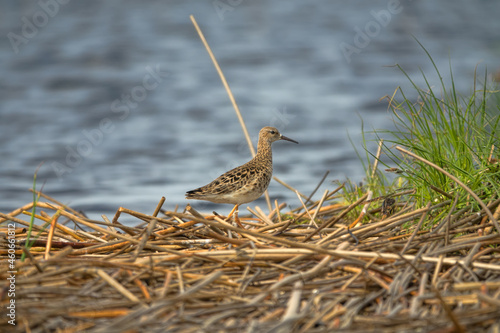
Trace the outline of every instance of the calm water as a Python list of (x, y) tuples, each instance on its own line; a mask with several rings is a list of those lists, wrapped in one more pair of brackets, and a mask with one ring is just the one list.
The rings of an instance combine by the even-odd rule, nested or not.
[[(216, 72), (189, 19), (190, 13), (195, 16), (225, 73), (255, 144), (258, 129), (272, 124), (301, 145), (279, 142), (274, 145), (275, 175), (304, 193), (310, 193), (327, 170), (331, 173), (317, 197), (336, 179), (362, 180), (363, 171), (348, 136), (360, 150), (361, 117), (366, 128), (390, 128), (391, 124), (386, 104), (380, 98), (393, 92), (397, 86), (409, 87), (408, 82), (398, 70), (388, 66), (399, 63), (420, 82), (419, 70), (426, 72), (432, 82), (438, 83), (430, 63), (412, 35), (425, 45), (444, 74), (448, 74), (450, 58), (457, 88), (466, 95), (470, 92), (475, 65), (494, 73), (500, 66), (500, 2), (455, 1), (317, 1), (313, 2), (295, 1), (65, 1), (2, 1), (0, 15), (0, 157), (0, 211), (7, 212), (29, 202), (33, 174), (39, 163), (38, 187), (44, 186), (44, 192), (94, 218), (102, 214), (112, 215), (119, 206), (151, 213), (161, 196), (166, 196), (166, 210), (185, 205), (184, 192), (207, 183), (226, 170), (248, 160), (250, 154), (234, 111)], [(295, 206), (300, 203), (292, 192), (273, 181), (270, 187), (270, 196)], [(224, 214), (232, 207), (192, 202), (197, 209), (207, 212), (215, 207)]]

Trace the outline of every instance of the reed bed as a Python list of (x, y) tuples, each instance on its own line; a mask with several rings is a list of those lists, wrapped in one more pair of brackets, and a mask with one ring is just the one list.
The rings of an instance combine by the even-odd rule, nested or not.
[[(369, 193), (348, 206), (332, 199), (336, 190), (324, 194), (319, 201), (304, 201), (303, 206), (284, 213), (285, 205), (276, 203), (271, 214), (265, 214), (259, 207), (250, 208), (252, 215), (240, 218), (246, 229), (240, 228), (216, 214), (201, 214), (188, 205), (183, 211), (162, 211), (163, 198), (151, 215), (121, 208), (112, 219), (92, 220), (41, 192), (31, 236), (34, 242), (25, 247), (33, 202), (7, 214), (0, 212), (2, 309), (8, 305), (9, 271), (15, 271), (15, 304), (16, 326), (9, 324), (9, 317), (1, 315), (0, 330), (14, 332), (331, 332), (498, 332), (500, 328), (500, 236), (484, 210), (456, 209), (451, 199), (416, 210), (406, 196), (369, 199)], [(9, 254), (7, 222), (15, 223), (15, 268), (9, 266)], [(490, 201), (487, 208), (498, 218), (500, 211), (500, 199)], [(443, 221), (434, 221), (437, 211), (450, 211)]]

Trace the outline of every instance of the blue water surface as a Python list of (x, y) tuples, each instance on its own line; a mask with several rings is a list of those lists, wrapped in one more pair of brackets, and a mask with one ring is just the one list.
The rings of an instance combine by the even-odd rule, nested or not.
[[(415, 38), (427, 48), (448, 83), (450, 63), (457, 89), (465, 96), (471, 93), (475, 67), (483, 75), (486, 67), (493, 74), (500, 66), (500, 2), (455, 0), (439, 1), (228, 1), (124, 1), (2, 0), (0, 16), (0, 212), (8, 212), (31, 201), (30, 189), (35, 170), (43, 162), (38, 173), (37, 188), (95, 219), (104, 214), (111, 216), (121, 206), (151, 214), (162, 195), (166, 197), (165, 210), (184, 209), (184, 192), (207, 183), (225, 171), (249, 160), (250, 153), (234, 110), (217, 73), (189, 18), (194, 15), (222, 68), (255, 144), (260, 127), (272, 125), (300, 143), (278, 142), (274, 144), (274, 175), (307, 195), (313, 190), (326, 171), (331, 173), (316, 195), (317, 200), (335, 179), (362, 181), (364, 172), (354, 149), (361, 151), (361, 118), (366, 130), (393, 128), (384, 96), (391, 95), (399, 85), (414, 97), (409, 82), (394, 65), (399, 64), (419, 83), (423, 83), (420, 70), (439, 91), (439, 80), (429, 60)], [(269, 187), (271, 199), (299, 206), (296, 194), (273, 181)], [(193, 206), (205, 213), (215, 209), (225, 214), (231, 207), (194, 201)], [(265, 208), (263, 198), (254, 203)]]

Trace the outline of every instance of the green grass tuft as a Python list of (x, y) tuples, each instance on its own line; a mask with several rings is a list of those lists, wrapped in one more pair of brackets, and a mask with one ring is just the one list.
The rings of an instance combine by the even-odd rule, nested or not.
[[(33, 184), (32, 188), (33, 192), (33, 204), (32, 209), (29, 226), (26, 239), (25, 247), (28, 251), (31, 248), (34, 243), (34, 242), (40, 235), (46, 227), (48, 227), (49, 223), (45, 223), (41, 230), (38, 233), (35, 237), (34, 240), (31, 240), (31, 236), (35, 219), (37, 204), (40, 197), (40, 195), (37, 195), (36, 190), (37, 173), (41, 165), (39, 166), (38, 166), (34, 174), (33, 180)], [(21, 256), (21, 261), (25, 261), (24, 260), (26, 256), (24, 252), (23, 252)]]
[(433, 87), (423, 72), (424, 87), (418, 86), (410, 76), (398, 65), (397, 66), (408, 79), (418, 94), (418, 101), (410, 100), (402, 89), (398, 89), (398, 94), (390, 100), (389, 104), (396, 129), (375, 131), (378, 137), (382, 134), (389, 134), (389, 139), (384, 141), (385, 153), (402, 171), (405, 186), (415, 190), (414, 198), (419, 206), (423, 206), (429, 201), (433, 202), (445, 200), (458, 196), (458, 208), (471, 204), (477, 206), (476, 202), (471, 201), (466, 191), (442, 173), (428, 165), (400, 154), (394, 147), (400, 146), (441, 167), (464, 183), (486, 203), (492, 198), (500, 197), (500, 169), (495, 160), (498, 156), (500, 132), (499, 119), (499, 106), (487, 101), (495, 92), (487, 89), (486, 73), (481, 88), (477, 89), (477, 75), (475, 74), (472, 94), (467, 97), (460, 96), (456, 91), (452, 72), (450, 67), (451, 86), (446, 87), (440, 72), (426, 49), (420, 44), (430, 60), (440, 80), (439, 88)]

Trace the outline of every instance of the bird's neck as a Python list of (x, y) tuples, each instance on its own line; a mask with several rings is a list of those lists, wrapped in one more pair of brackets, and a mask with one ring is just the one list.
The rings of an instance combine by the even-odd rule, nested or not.
[(255, 159), (266, 161), (267, 161), (272, 164), (272, 153), (271, 144), (269, 141), (260, 139), (259, 140), (257, 148), (257, 153), (255, 157)]

